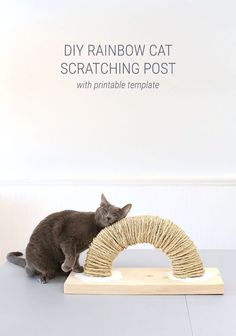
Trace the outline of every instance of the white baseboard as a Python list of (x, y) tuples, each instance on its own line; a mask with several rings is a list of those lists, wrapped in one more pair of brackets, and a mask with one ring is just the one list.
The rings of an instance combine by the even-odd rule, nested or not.
[(195, 186), (236, 186), (236, 177), (222, 177), (218, 176), (214, 177), (200, 176), (202, 177), (194, 176), (179, 177), (173, 176), (168, 177), (142, 177), (132, 178), (128, 177), (122, 178), (113, 177), (101, 178), (100, 177), (94, 178), (87, 177), (83, 178), (77, 178), (69, 179), (71, 178), (53, 179), (16, 179), (0, 180), (0, 185), (10, 186), (14, 185), (15, 186), (20, 185), (24, 186), (31, 185), (46, 185), (50, 186), (59, 185), (67, 185), (71, 186), (82, 185), (94, 185), (92, 186), (101, 185), (111, 185), (138, 186), (154, 186), (158, 185), (169, 186), (188, 186), (186, 185)]

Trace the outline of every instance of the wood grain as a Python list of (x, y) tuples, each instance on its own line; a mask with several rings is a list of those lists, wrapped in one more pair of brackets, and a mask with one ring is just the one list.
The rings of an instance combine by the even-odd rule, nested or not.
[(121, 271), (123, 279), (114, 279), (109, 282), (86, 282), (81, 280), (75, 273), (71, 272), (64, 284), (64, 293), (69, 294), (129, 294), (142, 295), (146, 294), (157, 295), (168, 294), (172, 295), (187, 294), (224, 294), (224, 284), (219, 271), (217, 268), (206, 268), (206, 273), (210, 272), (211, 276), (205, 280), (196, 278), (194, 281), (190, 282), (182, 281), (178, 279), (170, 279), (167, 274), (172, 270), (169, 268), (117, 268), (113, 270)]

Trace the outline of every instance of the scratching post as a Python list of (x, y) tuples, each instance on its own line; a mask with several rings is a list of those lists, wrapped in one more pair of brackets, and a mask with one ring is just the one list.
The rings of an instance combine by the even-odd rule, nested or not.
[[(103, 229), (94, 239), (90, 246), (88, 251), (84, 269), (84, 274), (77, 274), (72, 272), (66, 281), (64, 287), (65, 293), (96, 294), (223, 294), (223, 282), (217, 268), (208, 268), (204, 269), (203, 264), (197, 249), (193, 242), (182, 229), (172, 222), (172, 221), (155, 216), (139, 216), (137, 217), (128, 217), (110, 226)], [(112, 263), (119, 253), (129, 246), (138, 243), (150, 243), (155, 247), (160, 249), (171, 259), (172, 269), (142, 268), (128, 268), (112, 270)]]
[(95, 276), (111, 276), (112, 262), (120, 252), (129, 246), (139, 243), (149, 243), (160, 249), (171, 259), (174, 276), (182, 278), (202, 276), (204, 272), (203, 265), (197, 250), (194, 244), (181, 228), (169, 220), (161, 219), (160, 217), (148, 216), (142, 216), (138, 217), (128, 217), (102, 230), (93, 241), (89, 249), (85, 266), (85, 274)]

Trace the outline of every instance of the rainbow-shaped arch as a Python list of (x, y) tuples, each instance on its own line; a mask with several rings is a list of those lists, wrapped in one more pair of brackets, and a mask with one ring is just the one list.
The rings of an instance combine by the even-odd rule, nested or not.
[(112, 265), (113, 261), (121, 251), (131, 245), (139, 243), (149, 243), (162, 250), (171, 260), (174, 276), (179, 278), (198, 277), (204, 275), (204, 267), (196, 247), (193, 242), (182, 229), (172, 222), (172, 221), (155, 216), (139, 216), (135, 217), (128, 217), (110, 226), (103, 229), (94, 239), (89, 248), (84, 271), (86, 275), (101, 277), (111, 276), (112, 272)]

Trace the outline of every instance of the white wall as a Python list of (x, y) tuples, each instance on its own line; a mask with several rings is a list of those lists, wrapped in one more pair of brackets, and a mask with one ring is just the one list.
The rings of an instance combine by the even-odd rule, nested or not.
[[(1, 36), (0, 71), (0, 179), (3, 184), (1, 188), (1, 251), (23, 247), (29, 234), (36, 222), (53, 210), (65, 208), (89, 209), (96, 206), (100, 193), (105, 190), (114, 202), (132, 201), (135, 205), (133, 213), (155, 213), (172, 218), (183, 225), (202, 248), (235, 248), (236, 230), (233, 225), (235, 217), (235, 186), (141, 186), (63, 186), (50, 186), (53, 180), (118, 179), (139, 181), (148, 179), (152, 181), (168, 179), (173, 176), (179, 179), (229, 179), (235, 182), (236, 160), (235, 150), (236, 134), (235, 92), (236, 68), (236, 50), (233, 42), (236, 34), (235, 1), (191, 0), (171, 1), (70, 1), (9, 1), (1, 2), (0, 21)], [(173, 59), (176, 63), (176, 75), (164, 77), (130, 77), (131, 80), (160, 80), (161, 86), (158, 92), (154, 91), (80, 91), (76, 89), (76, 77), (64, 78), (60, 73), (60, 64), (63, 60), (63, 44), (80, 42), (89, 43), (172, 43), (174, 47)], [(41, 181), (48, 180), (49, 186), (13, 185), (27, 181)], [(97, 75), (96, 80), (105, 80)], [(108, 80), (117, 79), (109, 76)]]
[[(124, 1), (26, 1), (22, 2), (9, 0), (1, 11), (1, 53), (0, 57), (1, 83), (1, 123), (0, 127), (1, 159), (1, 178), (76, 178), (113, 175), (121, 177), (140, 176), (199, 175), (204, 176), (235, 175), (236, 166), (235, 143), (235, 129), (236, 119), (235, 106), (236, 50), (233, 42), (236, 32), (235, 14), (236, 1), (185, 1)], [(112, 91), (106, 90), (98, 92), (80, 91), (75, 88), (77, 77), (65, 78), (60, 73), (60, 64), (63, 60), (63, 44), (82, 42), (87, 43), (174, 43), (173, 60), (177, 62), (175, 76), (159, 77), (130, 76), (131, 80), (161, 80), (160, 91)], [(96, 76), (97, 80), (104, 80), (103, 76)]]

